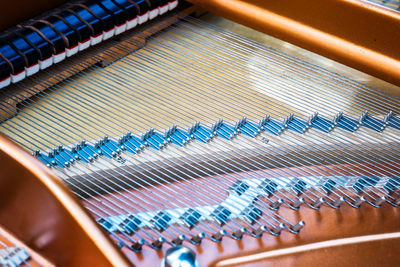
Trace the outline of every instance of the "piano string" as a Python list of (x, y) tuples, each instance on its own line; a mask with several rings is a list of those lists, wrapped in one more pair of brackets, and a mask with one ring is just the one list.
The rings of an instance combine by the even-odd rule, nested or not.
[(256, 237), (265, 232), (278, 236), (282, 231), (297, 233), (306, 225), (303, 221), (289, 221), (276, 212), (282, 205), (297, 210), (302, 204), (318, 210), (323, 204), (334, 209), (346, 204), (357, 208), (361, 205), (379, 206), (386, 202), (398, 207), (399, 201), (398, 154), (395, 149), (398, 144), (398, 99), (334, 73), (192, 17), (187, 17), (149, 38), (145, 47), (134, 52), (124, 45), (116, 46), (124, 52), (105, 52), (122, 59), (115, 62), (102, 62), (106, 67), (92, 66), (28, 100), (16, 94), (18, 115), (2, 123), (2, 131), (26, 148), (56, 172), (82, 200), (83, 204), (121, 247), (138, 252), (144, 244), (157, 249), (167, 242), (173, 246), (187, 240), (197, 245), (205, 237), (218, 242), (224, 235), (238, 240), (245, 234)]

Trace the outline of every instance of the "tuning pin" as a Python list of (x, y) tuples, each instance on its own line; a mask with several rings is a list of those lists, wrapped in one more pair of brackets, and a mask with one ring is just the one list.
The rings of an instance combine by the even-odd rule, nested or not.
[(362, 203), (366, 201), (366, 199), (362, 196), (356, 200), (353, 204), (355, 207), (359, 207)]
[(313, 207), (317, 209), (318, 209), (325, 203), (325, 199), (322, 197), (319, 198), (319, 199), (314, 202)]
[(196, 244), (200, 244), (202, 240), (205, 236), (205, 234), (204, 233), (201, 233), (197, 234), (198, 235), (192, 237), (191, 240), (192, 242)]
[(226, 235), (226, 231), (222, 229), (216, 233), (212, 235), (213, 240), (214, 239), (213, 241), (218, 242), (222, 241), (223, 236)]
[(181, 234), (182, 235), (180, 235), (174, 239), (173, 238), (172, 243), (176, 244), (177, 245), (181, 245), (182, 243), (186, 238), (185, 236)]
[(271, 234), (276, 235), (281, 235), (279, 234), (283, 231), (282, 230), (286, 228), (285, 224), (281, 223), (280, 224), (271, 230)]
[(152, 247), (155, 249), (159, 249), (161, 248), (163, 243), (165, 242), (165, 238), (164, 237), (160, 237), (152, 243)]
[(259, 228), (253, 231), (253, 233), (256, 237), (257, 236), (261, 237), (263, 233), (267, 231), (268, 229), (264, 226), (260, 226)]
[(138, 240), (140, 241), (136, 242), (129, 247), (134, 251), (137, 252), (141, 251), (142, 248), (144, 243), (145, 243), (144, 240)]
[(272, 210), (276, 210), (280, 208), (279, 207), (285, 202), (281, 199), (278, 199), (278, 200), (270, 205), (270, 207)]
[(332, 204), (336, 207), (339, 208), (344, 201), (345, 203), (345, 199), (344, 197), (340, 197)]
[(297, 233), (305, 226), (305, 222), (303, 221), (298, 222), (296, 225), (295, 225), (291, 227), (291, 230), (296, 233)]
[(233, 233), (233, 236), (238, 237), (236, 238), (241, 239), (243, 237), (244, 233), (248, 232), (247, 231), (245, 227), (244, 229), (243, 227)]
[(303, 197), (299, 197), (297, 201), (292, 204), (292, 208), (296, 209), (300, 209), (299, 208), (303, 203), (304, 205), (304, 199)]
[(376, 206), (380, 206), (388, 199), (384, 196), (379, 197), (381, 198), (376, 199), (375, 204)]

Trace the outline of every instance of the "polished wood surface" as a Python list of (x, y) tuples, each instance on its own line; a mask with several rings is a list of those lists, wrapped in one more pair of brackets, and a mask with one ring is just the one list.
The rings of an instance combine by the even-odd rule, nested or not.
[(381, 234), (339, 239), (285, 249), (279, 249), (266, 252), (256, 253), (251, 255), (222, 260), (215, 265), (219, 267), (228, 266), (245, 266), (249, 267), (264, 266), (275, 266), (279, 265), (292, 266), (386, 266), (397, 266), (399, 259), (396, 252), (400, 244), (400, 232), (395, 233)]

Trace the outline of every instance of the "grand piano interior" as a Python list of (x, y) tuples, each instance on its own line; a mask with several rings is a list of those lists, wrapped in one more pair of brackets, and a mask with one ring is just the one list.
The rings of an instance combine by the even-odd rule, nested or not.
[(8, 2), (0, 13), (0, 160), (0, 266), (253, 266), (294, 265), (393, 266), (400, 263), (400, 231), (400, 134), (400, 2), (392, 0), (267, 1), (211, 0), (200, 1), (154, 0), (87, 0), (66, 2), (60, 1), (20, 1), (25, 7)]

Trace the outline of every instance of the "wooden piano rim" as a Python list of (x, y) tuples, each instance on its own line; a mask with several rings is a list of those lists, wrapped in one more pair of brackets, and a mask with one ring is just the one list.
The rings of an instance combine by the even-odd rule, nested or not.
[(58, 266), (132, 266), (129, 262), (97, 224), (87, 213), (70, 191), (48, 168), (20, 147), (4, 136), (0, 134), (0, 191), (0, 224), (29, 247)]

